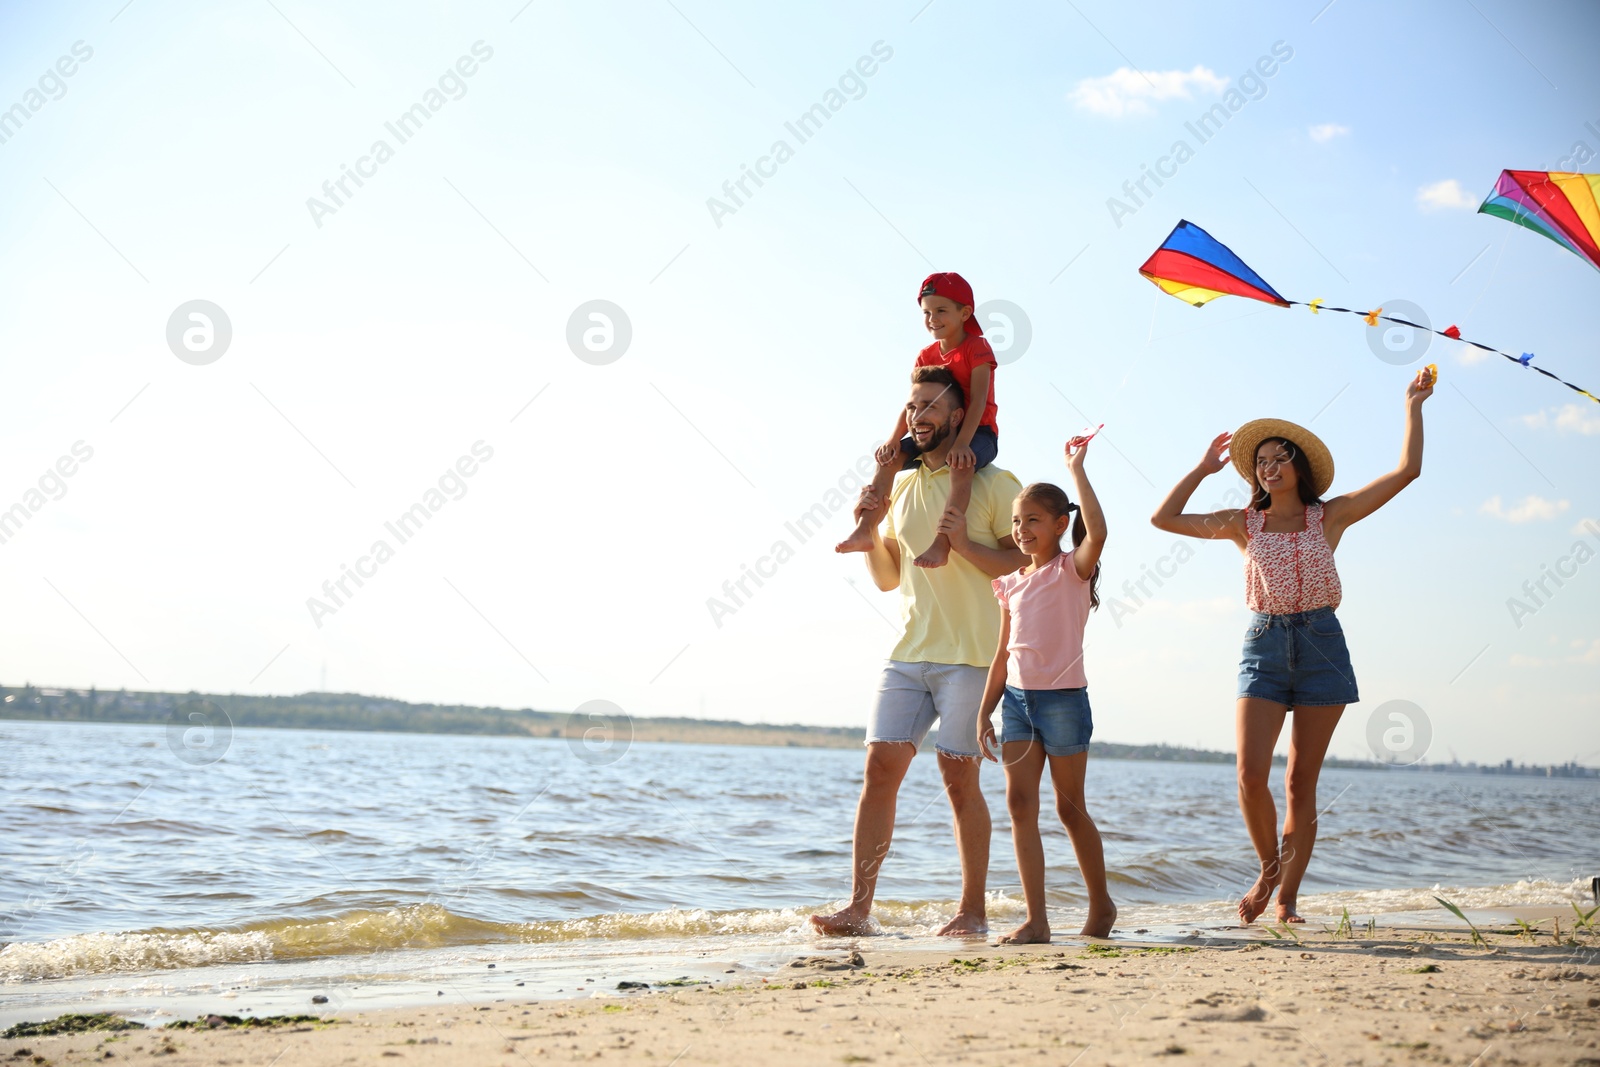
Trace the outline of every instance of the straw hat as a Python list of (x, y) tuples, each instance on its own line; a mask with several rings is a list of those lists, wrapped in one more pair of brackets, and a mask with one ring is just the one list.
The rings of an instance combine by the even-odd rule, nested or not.
[(1326, 493), (1334, 477), (1334, 462), (1328, 447), (1312, 432), (1294, 423), (1279, 419), (1257, 419), (1244, 424), (1233, 434), (1230, 446), (1230, 456), (1237, 471), (1253, 488), (1256, 484), (1255, 471), (1256, 452), (1262, 442), (1269, 438), (1281, 438), (1291, 442), (1306, 455), (1312, 470), (1315, 493), (1319, 498)]

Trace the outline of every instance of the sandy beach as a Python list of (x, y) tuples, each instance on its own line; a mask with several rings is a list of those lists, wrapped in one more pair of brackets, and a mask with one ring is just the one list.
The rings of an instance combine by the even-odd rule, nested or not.
[(1427, 926), (1344, 933), (1316, 920), (1287, 938), (1259, 928), (1173, 945), (1067, 940), (1032, 948), (954, 941), (946, 952), (895, 950), (892, 942), (868, 938), (795, 959), (767, 973), (743, 972), (721, 983), (632, 989), (600, 988), (580, 999), (437, 1004), (372, 1012), (327, 1014), (318, 1021), (242, 1030), (215, 1018), (210, 1029), (152, 1029), (14, 1038), (0, 1043), (4, 1063), (327, 1064), (367, 1063), (500, 1064), (586, 1060), (664, 1064), (930, 1063), (1107, 1065), (1191, 1057), (1227, 1064), (1600, 1064), (1600, 949), (1591, 933), (1554, 940), (1548, 918), (1531, 938), (1475, 915), (1489, 942), (1477, 945), (1465, 928)]

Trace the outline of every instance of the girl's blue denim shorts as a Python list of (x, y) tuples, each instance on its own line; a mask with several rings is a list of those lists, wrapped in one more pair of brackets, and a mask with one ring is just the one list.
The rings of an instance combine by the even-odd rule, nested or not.
[(1341, 625), (1332, 608), (1325, 607), (1306, 612), (1280, 615), (1253, 613), (1246, 632), (1239, 674), (1238, 696), (1272, 701), (1292, 708), (1345, 705), (1359, 702), (1357, 685)]
[(1051, 690), (1023, 690), (1007, 685), (1003, 695), (1001, 743), (1039, 741), (1048, 756), (1068, 756), (1088, 751), (1093, 727), (1091, 710), (1086, 688)]

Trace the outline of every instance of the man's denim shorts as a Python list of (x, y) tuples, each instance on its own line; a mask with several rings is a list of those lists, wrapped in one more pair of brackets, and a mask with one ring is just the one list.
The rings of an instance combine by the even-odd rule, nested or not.
[(1051, 690), (1024, 690), (1006, 685), (1002, 704), (1002, 743), (1040, 741), (1048, 756), (1069, 756), (1088, 751), (1093, 726), (1090, 703), (1086, 688)]
[(866, 742), (909, 742), (919, 747), (938, 719), (937, 752), (958, 757), (978, 757), (977, 721), (987, 677), (987, 667), (889, 660), (884, 666), (876, 701), (866, 730)]
[(1246, 632), (1239, 675), (1238, 696), (1272, 701), (1292, 708), (1347, 705), (1360, 701), (1342, 627), (1332, 608), (1325, 607), (1306, 612), (1280, 615), (1253, 614)]

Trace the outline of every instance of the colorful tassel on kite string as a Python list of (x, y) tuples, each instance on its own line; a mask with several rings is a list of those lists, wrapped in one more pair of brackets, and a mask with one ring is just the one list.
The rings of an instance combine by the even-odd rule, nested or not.
[[(1395, 316), (1381, 314), (1382, 308), (1367, 312), (1328, 305), (1319, 301), (1322, 310), (1358, 315), (1370, 326), (1376, 326), (1379, 320), (1433, 333), (1439, 336), (1458, 341), (1483, 351), (1499, 355), (1511, 362), (1541, 374), (1598, 403), (1600, 399), (1585, 389), (1531, 363), (1536, 355), (1527, 352), (1514, 356), (1490, 346), (1462, 338), (1458, 327), (1453, 325), (1443, 330), (1434, 330), (1427, 326)], [(1310, 307), (1308, 303), (1290, 300), (1289, 304)]]
[(1236, 254), (1191, 222), (1183, 219), (1140, 269), (1141, 274), (1165, 292), (1198, 308), (1219, 296), (1236, 295), (1283, 307), (1296, 305), (1308, 307), (1314, 315), (1323, 310), (1360, 316), (1368, 326), (1376, 326), (1380, 320), (1436, 334), (1502, 357), (1508, 361), (1541, 374), (1600, 404), (1600, 398), (1579, 386), (1531, 363), (1535, 355), (1525, 352), (1519, 357), (1462, 337), (1456, 325), (1439, 330), (1392, 315), (1384, 315), (1382, 306), (1368, 311), (1331, 306), (1320, 298), (1307, 302), (1287, 300), (1238, 258)]

